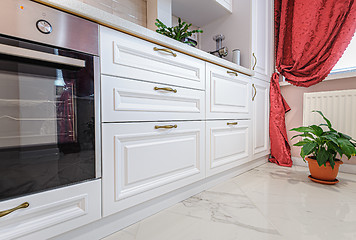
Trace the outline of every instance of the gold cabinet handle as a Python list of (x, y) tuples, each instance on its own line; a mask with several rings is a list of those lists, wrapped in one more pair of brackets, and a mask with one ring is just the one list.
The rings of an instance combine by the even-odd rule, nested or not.
[(20, 209), (29, 207), (29, 203), (28, 202), (24, 202), (26, 203), (23, 203), (20, 205), (11, 209), (3, 211), (0, 212), (0, 218), (5, 216), (15, 211)]
[(257, 93), (257, 90), (254, 84), (252, 84), (253, 90), (254, 88), (254, 93), (252, 99), (252, 101), (254, 101)]
[(257, 56), (256, 58), (255, 53), (251, 54), (253, 55), (255, 61), (254, 62), (254, 66), (253, 64), (252, 70), (254, 70), (256, 66), (257, 62)]
[(161, 51), (166, 52), (172, 54), (173, 57), (177, 57), (177, 54), (172, 51), (172, 50), (164, 48), (160, 48), (154, 47), (153, 50), (156, 51)]
[(238, 74), (236, 72), (232, 71), (227, 71), (228, 74), (232, 74), (236, 76), (238, 76)]
[(177, 125), (168, 125), (160, 126), (156, 125), (155, 128), (156, 129), (168, 129), (177, 128)]
[(237, 125), (239, 123), (235, 122), (227, 122), (227, 125)]
[(177, 90), (172, 88), (166, 87), (162, 88), (156, 87), (154, 87), (154, 90), (157, 91), (159, 90), (168, 91), (172, 92), (177, 93)]

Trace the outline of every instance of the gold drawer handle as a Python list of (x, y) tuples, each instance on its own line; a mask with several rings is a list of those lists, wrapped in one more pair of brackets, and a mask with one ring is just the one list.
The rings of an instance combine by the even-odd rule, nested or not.
[(29, 203), (28, 202), (24, 202), (26, 203), (23, 203), (20, 205), (11, 209), (3, 211), (0, 212), (0, 218), (5, 216), (15, 211), (20, 209), (29, 207)]
[(159, 90), (169, 91), (172, 92), (177, 93), (177, 90), (172, 88), (166, 87), (164, 88), (154, 87), (154, 90), (158, 91)]
[(254, 84), (252, 84), (253, 90), (254, 88), (254, 93), (252, 99), (252, 101), (254, 101), (257, 94), (257, 90)]
[(155, 128), (156, 129), (168, 129), (177, 128), (177, 125), (168, 125), (160, 126), (156, 125)]
[(154, 47), (153, 50), (156, 51), (161, 51), (166, 52), (172, 54), (173, 57), (177, 57), (177, 54), (172, 51), (172, 50), (164, 48), (160, 48)]
[(254, 70), (256, 66), (257, 62), (257, 56), (256, 58), (255, 53), (251, 54), (253, 55), (255, 61), (254, 62), (254, 66), (253, 64), (252, 70)]
[(235, 122), (230, 122), (232, 123), (228, 122), (227, 125), (237, 125), (239, 123)]
[(232, 74), (236, 76), (238, 76), (238, 74), (236, 72), (232, 71), (227, 71), (228, 74)]

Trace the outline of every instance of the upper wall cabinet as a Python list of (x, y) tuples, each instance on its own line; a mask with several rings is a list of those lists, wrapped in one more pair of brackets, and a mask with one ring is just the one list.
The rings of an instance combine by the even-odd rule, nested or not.
[(273, 7), (272, 9), (273, 0), (251, 0), (252, 26), (252, 38), (251, 61), (251, 66), (255, 73), (255, 77), (264, 80), (269, 80), (270, 75), (273, 64), (273, 60), (272, 56), (273, 52), (272, 35), (273, 30), (272, 25), (272, 15)]
[(172, 0), (172, 14), (183, 19), (188, 22), (196, 26), (201, 27), (222, 17), (228, 15), (232, 13), (232, 0), (193, 0), (195, 1), (187, 0)]

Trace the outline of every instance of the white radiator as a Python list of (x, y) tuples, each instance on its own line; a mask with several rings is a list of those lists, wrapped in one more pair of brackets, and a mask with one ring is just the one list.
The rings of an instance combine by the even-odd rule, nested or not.
[(356, 90), (344, 90), (340, 91), (317, 92), (311, 93), (304, 93), (303, 110), (303, 126), (307, 126), (312, 124), (316, 124), (325, 123), (318, 113), (312, 113), (313, 110), (318, 110), (322, 111), (325, 116), (330, 120), (334, 128), (335, 129), (352, 137), (356, 140)]

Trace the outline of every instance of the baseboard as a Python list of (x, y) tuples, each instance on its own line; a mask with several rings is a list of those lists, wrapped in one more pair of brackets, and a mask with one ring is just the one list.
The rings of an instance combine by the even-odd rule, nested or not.
[(179, 189), (131, 208), (101, 219), (97, 221), (53, 238), (52, 240), (69, 240), (67, 239), (75, 240), (100, 239), (120, 230), (167, 208), (172, 206), (177, 203), (214, 186), (233, 177), (241, 174), (267, 162), (267, 156), (252, 161), (230, 170), (224, 172)]
[[(344, 162), (344, 164), (340, 165), (339, 171), (345, 173), (356, 174), (356, 165), (350, 164), (348, 164)], [(298, 157), (292, 157), (292, 160), (294, 165), (308, 167), (308, 164), (305, 162), (304, 162), (302, 158)]]

